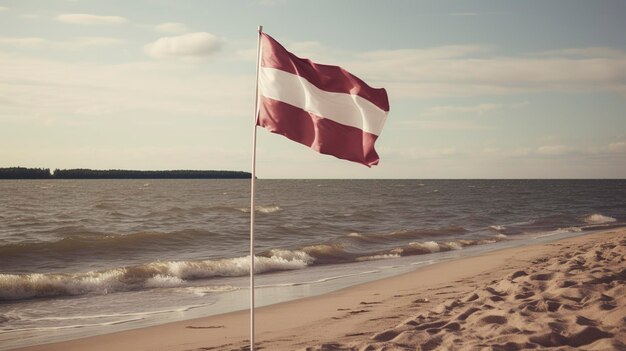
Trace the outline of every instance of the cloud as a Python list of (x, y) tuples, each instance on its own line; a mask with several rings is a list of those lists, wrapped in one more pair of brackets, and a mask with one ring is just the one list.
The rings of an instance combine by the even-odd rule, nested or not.
[(394, 155), (404, 159), (435, 159), (454, 158), (465, 155), (465, 153), (460, 151), (454, 147), (417, 148), (415, 147), (398, 149), (394, 148), (378, 147), (380, 152), (389, 155)]
[(575, 149), (571, 147), (563, 145), (544, 145), (536, 149), (536, 153), (539, 155), (550, 156), (560, 156), (564, 155), (569, 154), (575, 151)]
[(425, 108), (422, 115), (427, 116), (434, 116), (452, 114), (465, 114), (482, 115), (496, 110), (505, 108), (516, 109), (529, 105), (529, 101), (522, 101), (509, 104), (504, 104), (485, 103), (474, 105), (465, 106), (451, 105), (436, 106)]
[(21, 17), (19, 18), (30, 20), (39, 19), (40, 17), (40, 15), (34, 14), (24, 14), (19, 16)]
[[(339, 65), (375, 87), (385, 87), (393, 99), (414, 99), (421, 100), (445, 98), (514, 95), (545, 92), (572, 93), (603, 92), (616, 93), (626, 97), (626, 51), (607, 47), (591, 47), (569, 48), (544, 52), (528, 52), (515, 55), (502, 55), (495, 46), (476, 44), (448, 45), (426, 48), (409, 48), (360, 52), (329, 47), (323, 43), (313, 41), (303, 42), (290, 42), (286, 40), (285, 47), (297, 56), (309, 58), (317, 62)], [(241, 51), (241, 56), (254, 61), (254, 50)]]
[(612, 143), (608, 145), (608, 149), (609, 151), (618, 153), (619, 152), (625, 152), (626, 154), (626, 141), (621, 141), (613, 143)]
[(194, 33), (190, 33), (179, 36), (163, 37), (155, 41), (144, 46), (144, 51), (150, 56), (154, 58), (180, 58), (190, 60), (195, 60), (208, 57), (220, 50), (222, 44), (221, 40), (212, 34), (204, 32), (198, 32)]
[(497, 104), (489, 103), (480, 104), (471, 106), (438, 106), (430, 107), (425, 109), (423, 115), (438, 115), (454, 113), (457, 114), (477, 114), (481, 115), (487, 112), (495, 110), (501, 108), (501, 106)]
[(120, 24), (128, 22), (126, 18), (118, 16), (104, 16), (89, 14), (61, 14), (56, 17), (57, 21), (69, 24), (90, 25), (109, 25)]
[(413, 121), (401, 121), (396, 124), (403, 125), (413, 126), (418, 129), (423, 130), (475, 130), (494, 129), (490, 126), (477, 124), (469, 121), (454, 121), (432, 120), (417, 120)]
[(532, 93), (549, 91), (558, 92), (588, 92), (593, 91), (614, 92), (626, 96), (626, 52), (617, 50), (602, 50), (595, 48), (581, 48), (576, 50), (556, 51), (551, 56), (537, 56), (532, 53), (516, 56), (501, 56), (496, 53), (494, 48), (477, 45), (455, 45), (421, 49), (409, 49), (351, 53), (339, 56), (333, 61), (375, 86), (385, 86), (395, 98), (428, 99), (446, 97), (469, 97)]
[(0, 6), (0, 12), (7, 11), (10, 9), (8, 7)]
[(49, 44), (51, 41), (42, 38), (36, 37), (0, 37), (0, 45), (6, 45), (24, 48), (33, 48), (39, 47), (43, 45)]
[(485, 148), (481, 150), (482, 154), (489, 156), (508, 157), (534, 158), (555, 159), (588, 158), (600, 158), (621, 157), (626, 156), (626, 141), (617, 141), (603, 145), (578, 145), (562, 143), (554, 143), (546, 144), (535, 147), (520, 147), (511, 149), (503, 148)]
[(249, 115), (249, 101), (253, 101), (253, 90), (249, 83), (252, 78), (247, 75), (212, 74), (199, 72), (192, 66), (165, 62), (145, 62), (126, 64), (63, 63), (50, 60), (28, 58), (24, 56), (0, 54), (0, 67), (4, 67), (0, 84), (0, 98), (6, 98), (0, 105), (0, 124), (9, 119), (18, 123), (32, 123), (36, 125), (51, 123), (66, 125), (74, 123), (94, 123), (89, 119), (79, 118), (86, 116), (106, 116), (110, 118), (131, 118), (136, 121), (149, 122), (156, 116), (185, 116), (189, 118), (196, 116), (223, 118)]
[(379, 61), (389, 63), (405, 62), (406, 63), (413, 63), (421, 61), (448, 59), (471, 57), (478, 54), (483, 54), (491, 50), (489, 46), (475, 45), (448, 45), (438, 47), (422, 49), (402, 49), (378, 51), (374, 51), (357, 54), (357, 58)]
[(163, 23), (158, 25), (154, 28), (157, 32), (161, 33), (170, 34), (178, 34), (187, 33), (191, 31), (191, 29), (184, 24), (183, 23), (169, 22), (167, 23)]
[(540, 52), (532, 55), (534, 56), (543, 57), (559, 57), (582, 58), (595, 58), (599, 57), (610, 58), (626, 58), (626, 53), (618, 49), (613, 48), (609, 47), (588, 47), (586, 48), (574, 48), (555, 50)]
[(62, 41), (55, 41), (38, 37), (0, 37), (0, 46), (11, 46), (19, 48), (28, 49), (78, 49), (86, 47), (107, 46), (117, 45), (123, 43), (124, 41), (118, 38), (104, 37), (81, 37), (70, 40)]
[(514, 148), (500, 147), (466, 148), (460, 149), (455, 146), (439, 147), (429, 147), (391, 148), (379, 147), (381, 153), (398, 156), (402, 158), (417, 159), (445, 159), (454, 158), (490, 160), (501, 159), (518, 159), (533, 160), (581, 160), (596, 159), (609, 159), (622, 158), (626, 157), (626, 141), (619, 141), (608, 144), (602, 145), (589, 145), (585, 146), (577, 145), (555, 144), (543, 145), (535, 147), (512, 147)]

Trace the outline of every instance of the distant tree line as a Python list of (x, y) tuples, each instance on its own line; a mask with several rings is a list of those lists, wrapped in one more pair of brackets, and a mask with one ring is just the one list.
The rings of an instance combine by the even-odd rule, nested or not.
[(11, 167), (9, 168), (0, 168), (0, 179), (247, 179), (251, 178), (251, 174), (247, 172), (218, 170), (177, 170), (155, 171), (123, 170), (102, 170), (80, 169), (56, 169), (52, 173), (49, 169), (35, 168)]
[(52, 178), (52, 173), (51, 175), (50, 169), (45, 168), (35, 168), (13, 167), (8, 168), (0, 168), (0, 179), (48, 179)]

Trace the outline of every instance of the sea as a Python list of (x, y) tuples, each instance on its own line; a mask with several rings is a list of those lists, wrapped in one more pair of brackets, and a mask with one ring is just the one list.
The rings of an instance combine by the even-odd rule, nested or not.
[[(249, 309), (249, 281), (250, 180), (4, 180), (0, 181), (0, 350), (69, 339), (235, 311)], [(626, 225), (626, 180), (260, 180), (256, 182), (255, 263), (257, 307), (319, 294), (417, 269), (434, 263), (504, 248), (545, 242)]]

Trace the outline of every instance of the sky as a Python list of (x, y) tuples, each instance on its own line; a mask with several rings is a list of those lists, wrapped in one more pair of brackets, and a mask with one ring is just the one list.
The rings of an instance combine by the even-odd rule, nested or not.
[(251, 171), (257, 29), (259, 25), (294, 54), (322, 63), (341, 66), (375, 87), (386, 87), (390, 101), (390, 114), (376, 145), (381, 161), (372, 168), (320, 154), (280, 136), (258, 128), (257, 153), (257, 177), (267, 178), (626, 178), (626, 2), (615, 0), (488, 1), (250, 0), (246, 1), (90, 0), (0, 0), (0, 167), (21, 166), (26, 167), (160, 170), (171, 169), (217, 169)]

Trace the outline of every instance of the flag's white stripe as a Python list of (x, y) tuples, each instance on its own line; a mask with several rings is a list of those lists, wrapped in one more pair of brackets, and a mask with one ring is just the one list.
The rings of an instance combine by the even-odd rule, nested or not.
[(302, 77), (277, 69), (266, 67), (261, 67), (259, 79), (259, 92), (263, 96), (295, 106), (315, 115), (329, 119), (344, 125), (358, 128), (366, 132), (376, 135), (380, 135), (388, 113), (360, 96), (342, 93), (327, 92), (318, 88)]

